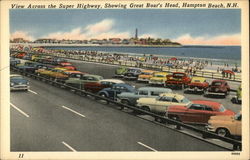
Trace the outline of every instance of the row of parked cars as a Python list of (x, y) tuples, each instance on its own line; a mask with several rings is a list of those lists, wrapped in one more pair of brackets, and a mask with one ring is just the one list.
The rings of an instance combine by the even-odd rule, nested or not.
[[(145, 82), (149, 84), (150, 85), (158, 85), (170, 88), (183, 88), (185, 93), (201, 93), (205, 95), (206, 96), (221, 96), (225, 97), (229, 94), (230, 90), (230, 87), (226, 80), (213, 80), (210, 85), (204, 77), (198, 77), (187, 75), (186, 73), (180, 72), (169, 73), (167, 72), (149, 70), (137, 68), (135, 68), (119, 67), (115, 72), (115, 77), (121, 77), (125, 79), (136, 80), (139, 82)], [(241, 86), (238, 87), (236, 97), (232, 97), (232, 102), (235, 103), (241, 103)]]
[[(65, 86), (71, 88), (71, 89), (75, 88), (98, 94), (99, 95), (108, 98), (130, 105), (136, 106), (147, 111), (153, 112), (186, 123), (193, 123), (208, 124), (211, 117), (218, 116), (235, 116), (235, 113), (231, 111), (226, 109), (223, 105), (217, 102), (201, 100), (191, 101), (182, 95), (173, 93), (172, 89), (168, 88), (158, 87), (142, 87), (137, 89), (135, 87), (125, 83), (124, 81), (117, 79), (105, 79), (101, 76), (78, 71), (74, 69), (65, 68), (62, 66), (54, 65), (31, 61), (27, 61), (23, 63), (16, 63), (13, 61), (19, 61), (16, 59), (12, 59), (11, 62), (15, 68), (38, 75), (40, 77), (49, 79), (58, 82), (65, 84)], [(180, 79), (182, 73), (177, 72), (172, 75), (171, 74), (173, 81), (178, 81), (175, 79)], [(131, 77), (130, 72), (125, 72), (123, 76), (124, 78)], [(153, 72), (152, 77), (160, 78), (158, 72)], [(231, 133), (228, 128), (224, 128), (228, 132), (225, 136)], [(141, 78), (144, 80), (145, 78), (139, 76), (144, 74), (139, 74), (137, 79)], [(218, 128), (214, 132), (219, 133)], [(144, 69), (139, 72), (144, 73)], [(164, 75), (166, 76), (170, 77), (170, 75)], [(189, 86), (189, 83), (185, 84)], [(182, 80), (186, 78), (181, 78)], [(126, 70), (129, 71), (130, 69)]]

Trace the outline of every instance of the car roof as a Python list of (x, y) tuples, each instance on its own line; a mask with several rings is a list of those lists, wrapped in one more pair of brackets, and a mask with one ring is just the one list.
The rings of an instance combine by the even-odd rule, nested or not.
[(160, 96), (173, 97), (177, 99), (181, 99), (186, 98), (184, 96), (179, 94), (173, 93), (164, 93), (160, 94)]
[(153, 74), (166, 74), (167, 75), (169, 73), (165, 72), (156, 72)]
[(84, 77), (87, 76), (98, 77), (98, 78), (103, 76), (91, 74), (85, 74), (83, 75)]
[(198, 80), (202, 82), (203, 82), (207, 79), (203, 77), (192, 77), (192, 83), (194, 80)]
[(152, 73), (157, 71), (149, 70), (142, 70), (142, 72)]
[(102, 79), (100, 82), (106, 81), (116, 83), (126, 83), (124, 81), (117, 79)]
[(168, 88), (152, 87), (141, 87), (137, 89), (139, 90), (143, 90), (152, 91), (156, 91), (166, 93), (164, 92), (168, 93), (173, 91), (172, 90)]

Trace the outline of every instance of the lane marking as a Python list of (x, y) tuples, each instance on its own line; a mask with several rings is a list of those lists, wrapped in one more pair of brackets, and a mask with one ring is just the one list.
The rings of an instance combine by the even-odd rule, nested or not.
[(11, 106), (24, 115), (24, 116), (29, 117), (29, 115), (24, 112), (20, 109), (11, 103), (10, 104)]
[(155, 150), (155, 149), (144, 144), (140, 142), (136, 142), (139, 144), (153, 151), (157, 152), (157, 150)]
[(63, 141), (62, 144), (63, 144), (68, 148), (74, 152), (77, 152), (75, 149)]
[(80, 116), (85, 118), (85, 116), (79, 113), (78, 112), (71, 109), (67, 107), (63, 106), (62, 107)]
[(38, 93), (29, 89), (28, 91), (34, 94), (38, 94)]

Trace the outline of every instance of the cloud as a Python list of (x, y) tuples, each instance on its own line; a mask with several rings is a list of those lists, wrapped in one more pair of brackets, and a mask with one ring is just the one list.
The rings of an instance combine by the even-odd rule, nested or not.
[(241, 43), (241, 38), (240, 34), (225, 35), (221, 35), (213, 37), (202, 36), (198, 37), (193, 37), (189, 34), (185, 34), (173, 40), (174, 41), (178, 42), (185, 45), (240, 45)]
[(114, 29), (115, 21), (111, 19), (105, 19), (101, 21), (93, 24), (89, 24), (88, 26), (84, 27), (79, 27), (67, 32), (57, 32), (51, 33), (45, 36), (42, 37), (44, 38), (48, 38), (60, 40), (64, 39), (75, 40), (87, 40), (94, 39), (121, 38), (130, 38), (131, 36), (129, 32), (119, 32)]
[(12, 40), (16, 38), (23, 38), (24, 40), (28, 40), (33, 41), (34, 39), (35, 38), (28, 34), (30, 33), (22, 31), (17, 31), (15, 32), (10, 35), (10, 39)]

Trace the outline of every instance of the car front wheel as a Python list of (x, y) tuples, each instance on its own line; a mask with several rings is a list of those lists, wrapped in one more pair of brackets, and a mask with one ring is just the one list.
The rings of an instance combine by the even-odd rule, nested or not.
[(220, 136), (225, 137), (229, 135), (229, 131), (227, 129), (223, 128), (220, 128), (216, 130), (216, 133)]

